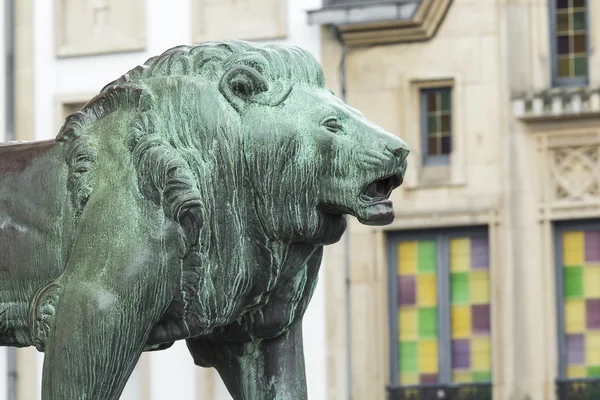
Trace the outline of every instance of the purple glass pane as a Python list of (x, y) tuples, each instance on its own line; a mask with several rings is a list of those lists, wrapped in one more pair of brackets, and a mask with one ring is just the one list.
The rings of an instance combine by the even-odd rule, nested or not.
[(470, 341), (467, 339), (462, 339), (458, 340), (452, 340), (452, 369), (466, 369), (470, 368)]
[(600, 231), (591, 231), (585, 233), (585, 262), (600, 262)]
[(562, 55), (565, 54), (569, 54), (569, 46), (570, 42), (569, 40), (569, 36), (559, 36), (557, 39), (558, 50), (558, 54)]
[(415, 305), (416, 290), (415, 289), (415, 276), (399, 276), (398, 279), (398, 304), (401, 306), (410, 306)]
[(575, 334), (573, 335), (566, 335), (567, 364), (585, 364), (584, 343), (584, 338), (582, 334)]
[(472, 319), (472, 330), (474, 334), (479, 335), (490, 334), (490, 308), (489, 304), (485, 305), (471, 305)]
[(438, 375), (436, 374), (420, 374), (420, 383), (438, 383)]
[(451, 152), (451, 136), (443, 136), (441, 139), (441, 154), (445, 154), (444, 155), (452, 153)]
[(569, 6), (569, 1), (567, 0), (556, 0), (556, 7), (560, 9), (568, 8)]
[(586, 302), (586, 317), (587, 329), (600, 329), (600, 299), (587, 299)]
[(471, 266), (473, 269), (482, 268), (489, 268), (489, 251), (487, 238), (483, 237), (475, 237), (471, 239)]

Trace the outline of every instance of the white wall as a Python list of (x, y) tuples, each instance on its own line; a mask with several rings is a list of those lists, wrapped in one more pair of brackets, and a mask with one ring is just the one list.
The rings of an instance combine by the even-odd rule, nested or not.
[[(103, 86), (137, 65), (173, 46), (191, 43), (191, 25), (189, 15), (191, 8), (190, 0), (147, 0), (147, 21), (148, 31), (146, 51), (140, 52), (61, 59), (54, 58), (53, 34), (53, 0), (35, 0), (35, 137), (39, 140), (55, 137), (56, 97), (98, 92)], [(150, 392), (153, 399), (166, 399), (191, 400), (196, 398), (195, 368), (184, 344), (178, 343), (170, 349), (150, 355)], [(310, 400), (325, 399), (326, 383), (324, 283), (320, 282), (304, 320), (305, 351)], [(306, 26), (306, 10), (320, 8), (321, 0), (288, 0), (288, 39), (273, 42), (295, 44), (310, 51), (320, 59), (320, 41), (318, 27)], [(139, 400), (139, 380), (132, 379), (123, 398)], [(215, 400), (231, 399), (218, 378)], [(41, 354), (37, 362), (41, 365), (42, 359)]]

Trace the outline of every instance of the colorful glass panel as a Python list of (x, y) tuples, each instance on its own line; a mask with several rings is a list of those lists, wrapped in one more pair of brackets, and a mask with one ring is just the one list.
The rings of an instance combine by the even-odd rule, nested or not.
[(426, 126), (425, 130), (427, 143), (427, 152), (428, 156), (448, 155), (451, 151), (452, 114), (451, 105), (451, 90), (447, 88), (428, 90), (425, 92), (426, 100), (424, 105), (426, 109), (422, 111), (425, 115)]
[(555, 37), (557, 72), (558, 78), (565, 78), (586, 77), (588, 73), (587, 38), (588, 33), (587, 24), (587, 15), (586, 2), (582, 0), (554, 0), (556, 8), (555, 33)]
[(451, 346), (452, 378), (454, 382), (463, 383), (491, 381), (490, 310), (489, 251), (487, 237), (461, 237), (450, 240), (450, 272), (451, 324)]
[(438, 321), (436, 272), (437, 268), (436, 257), (437, 246), (434, 240), (423, 240), (421, 241), (406, 241), (400, 242), (397, 249), (398, 255), (397, 277), (398, 281), (398, 336), (399, 379), (401, 385), (408, 385), (438, 382), (439, 365), (438, 360)]
[(573, 230), (562, 233), (562, 248), (563, 252), (562, 263), (564, 313), (564, 328), (565, 370), (567, 378), (600, 377), (600, 230), (594, 231)]

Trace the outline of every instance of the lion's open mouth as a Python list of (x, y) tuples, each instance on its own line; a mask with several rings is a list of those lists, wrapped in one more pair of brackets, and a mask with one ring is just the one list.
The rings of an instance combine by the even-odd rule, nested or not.
[(361, 223), (369, 225), (385, 225), (391, 223), (394, 218), (393, 204), (389, 199), (391, 192), (402, 184), (403, 178), (401, 173), (391, 175), (377, 179), (365, 186), (360, 195), (362, 206), (355, 215)]

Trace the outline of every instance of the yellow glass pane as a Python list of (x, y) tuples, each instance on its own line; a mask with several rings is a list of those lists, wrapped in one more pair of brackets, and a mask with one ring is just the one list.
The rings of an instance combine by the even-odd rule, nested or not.
[(587, 265), (583, 270), (584, 274), (584, 294), (586, 298), (600, 298), (600, 267), (592, 266)]
[(417, 275), (417, 305), (422, 306), (436, 306), (436, 278), (435, 274), (425, 274), (423, 275)]
[(421, 374), (438, 373), (438, 355), (437, 340), (422, 340), (419, 344), (419, 370)]
[(403, 385), (414, 385), (419, 383), (419, 374), (415, 373), (401, 373), (400, 376), (400, 383)]
[(568, 333), (581, 333), (585, 331), (586, 322), (585, 309), (585, 304), (583, 300), (576, 299), (574, 300), (566, 300), (564, 312), (565, 316), (565, 331)]
[(398, 315), (398, 326), (399, 338), (401, 341), (410, 340), (416, 340), (418, 336), (417, 310), (414, 308), (401, 308)]
[(566, 232), (563, 236), (563, 265), (579, 265), (583, 264), (584, 248), (584, 241), (583, 232)]
[(489, 336), (485, 338), (473, 338), (471, 341), (471, 367), (475, 370), (482, 370), (486, 371), (491, 369), (491, 349)]
[(473, 381), (472, 374), (470, 371), (457, 371), (455, 370), (452, 375), (453, 382), (460, 383), (469, 383)]
[(566, 371), (567, 378), (580, 378), (587, 377), (587, 368), (584, 366), (567, 366)]
[(453, 306), (451, 313), (452, 337), (454, 339), (465, 338), (469, 338), (471, 335), (471, 311), (470, 306)]
[(417, 258), (417, 241), (408, 241), (406, 242), (401, 242), (398, 246), (398, 275), (411, 275), (415, 274), (416, 270)]
[(464, 271), (469, 270), (470, 266), (470, 242), (469, 238), (459, 238), (450, 240), (450, 271)]
[(588, 331), (585, 335), (585, 356), (587, 366), (594, 365), (600, 365), (600, 332), (590, 332)]
[(471, 304), (485, 304), (489, 303), (490, 296), (489, 289), (489, 274), (488, 270), (479, 270), (471, 272), (470, 287), (471, 295)]

